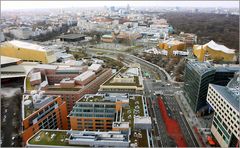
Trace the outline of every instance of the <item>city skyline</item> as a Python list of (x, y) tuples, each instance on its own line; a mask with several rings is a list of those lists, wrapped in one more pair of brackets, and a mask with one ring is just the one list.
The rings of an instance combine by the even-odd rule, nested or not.
[(107, 1), (70, 1), (72, 2), (62, 1), (2, 1), (1, 6), (1, 10), (7, 10), (28, 9), (32, 9), (53, 8), (59, 8), (80, 7), (97, 7), (112, 6), (123, 7), (128, 5), (128, 4), (133, 7), (203, 7), (213, 7), (234, 8), (239, 8), (238, 1), (190, 1), (192, 2), (186, 1), (151, 1), (151, 3), (144, 1)]
[(1, 147), (22, 147), (33, 148), (40, 147), (44, 148), (53, 147), (63, 148), (68, 147), (149, 147), (238, 147), (240, 143), (240, 109), (240, 99), (239, 32), (239, 7), (236, 1), (113, 1), (21, 1), (5, 1), (1, 2), (2, 14), (0, 28), (1, 90), (1, 136), (0, 143)]

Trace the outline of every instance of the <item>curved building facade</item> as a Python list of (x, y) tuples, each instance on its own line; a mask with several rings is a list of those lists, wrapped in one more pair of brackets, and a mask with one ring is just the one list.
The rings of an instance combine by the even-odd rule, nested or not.
[(218, 44), (213, 41), (210, 41), (210, 42), (204, 45), (194, 45), (193, 48), (193, 53), (197, 58), (200, 61), (204, 61), (208, 59), (211, 59), (217, 61), (234, 62), (235, 60), (235, 50), (231, 49), (228, 48), (223, 45)]

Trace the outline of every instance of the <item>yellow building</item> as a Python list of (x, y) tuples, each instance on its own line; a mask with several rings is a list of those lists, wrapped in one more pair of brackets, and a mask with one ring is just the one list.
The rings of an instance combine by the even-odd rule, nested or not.
[(14, 40), (12, 41), (8, 41), (1, 44), (0, 51), (0, 55), (5, 56), (22, 59), (24, 61), (34, 62), (45, 63), (51, 63), (55, 61), (56, 61), (56, 56), (55, 56), (53, 51), (47, 50), (43, 47), (38, 45), (20, 41)]
[(176, 40), (168, 40), (166, 41), (165, 41), (159, 44), (159, 48), (162, 49), (167, 50), (168, 52), (168, 56), (173, 56), (173, 51), (182, 51), (186, 49), (186, 44), (183, 42)]
[(194, 45), (193, 48), (193, 54), (197, 57), (199, 61), (204, 61), (208, 59), (211, 59), (216, 61), (220, 61), (231, 62), (235, 61), (235, 50), (227, 48), (226, 46), (218, 44), (213, 41), (210, 41), (210, 42), (204, 45)]

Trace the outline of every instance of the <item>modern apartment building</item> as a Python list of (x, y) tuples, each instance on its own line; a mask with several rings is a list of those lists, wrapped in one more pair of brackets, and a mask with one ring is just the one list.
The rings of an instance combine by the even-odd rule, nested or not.
[(222, 148), (223, 147), (239, 147), (240, 145), (240, 73), (238, 73), (228, 84), (227, 86), (222, 86), (211, 84), (209, 86), (208, 90), (207, 101), (211, 106), (214, 110), (214, 115), (211, 130), (212, 133)]
[(27, 95), (23, 96), (22, 105), (22, 123), (23, 129), (22, 138), (24, 143), (33, 135), (39, 131), (41, 129), (67, 129), (67, 111), (66, 104), (59, 95), (58, 97), (55, 96), (50, 96), (42, 95), (42, 93), (37, 94), (33, 93), (31, 94), (33, 95)]
[(20, 41), (16, 40), (11, 40), (13, 41), (7, 41), (2, 43), (0, 49), (0, 55), (7, 56), (15, 58), (23, 59), (21, 60), (31, 62), (47, 63), (51, 63), (56, 61), (56, 56), (55, 56), (53, 51), (51, 50), (49, 50), (44, 47), (38, 45)]
[(185, 95), (188, 102), (192, 108), (195, 113), (203, 107), (207, 105), (206, 100), (208, 85), (214, 81), (215, 68), (209, 63), (205, 62), (189, 61), (186, 66), (185, 71), (184, 80), (185, 78), (184, 89)]

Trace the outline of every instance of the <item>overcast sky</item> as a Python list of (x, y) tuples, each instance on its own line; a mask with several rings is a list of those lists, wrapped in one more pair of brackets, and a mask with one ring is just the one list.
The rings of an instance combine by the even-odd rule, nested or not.
[(127, 6), (127, 4), (134, 7), (148, 6), (152, 6), (173, 7), (221, 7), (225, 7), (229, 8), (232, 7), (239, 8), (239, 1), (3, 1), (1, 0), (1, 10), (17, 9), (21, 9), (48, 8), (56, 8), (77, 7), (93, 7), (114, 6)]

